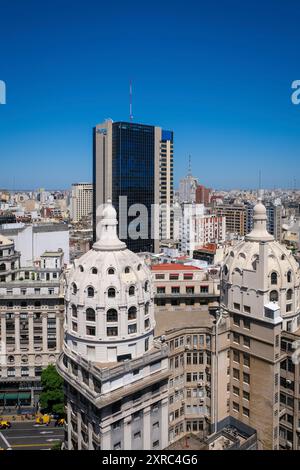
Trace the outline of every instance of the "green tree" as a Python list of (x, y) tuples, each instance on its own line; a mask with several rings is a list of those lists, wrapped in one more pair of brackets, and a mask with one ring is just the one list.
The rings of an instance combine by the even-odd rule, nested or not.
[(62, 415), (64, 414), (64, 402), (63, 383), (63, 379), (59, 375), (54, 365), (50, 365), (45, 369), (44, 369), (41, 375), (41, 381), (43, 390), (40, 396), (40, 401), (41, 409), (46, 412), (51, 413)]

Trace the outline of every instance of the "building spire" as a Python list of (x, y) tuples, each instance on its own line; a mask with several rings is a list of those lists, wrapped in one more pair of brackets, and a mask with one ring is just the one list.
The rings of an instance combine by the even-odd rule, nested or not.
[(117, 224), (118, 224), (116, 211), (112, 204), (111, 199), (108, 199), (106, 203), (102, 212), (102, 218), (100, 222), (101, 228), (99, 240), (93, 245), (93, 249), (100, 251), (116, 251), (126, 249), (126, 244), (119, 239), (117, 233)]
[(273, 241), (274, 237), (268, 233), (267, 228), (267, 217), (266, 208), (263, 204), (261, 195), (259, 195), (257, 204), (255, 205), (254, 210), (253, 221), (254, 221), (253, 225), (253, 229), (245, 238), (246, 241)]

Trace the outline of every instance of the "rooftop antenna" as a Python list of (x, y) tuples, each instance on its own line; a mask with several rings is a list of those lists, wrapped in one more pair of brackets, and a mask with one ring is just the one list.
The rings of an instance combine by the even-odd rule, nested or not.
[(189, 159), (188, 172), (188, 176), (192, 176), (191, 167), (191, 155), (189, 155)]
[(132, 107), (132, 80), (130, 80), (129, 92), (130, 98), (130, 122), (134, 121), (133, 120)]

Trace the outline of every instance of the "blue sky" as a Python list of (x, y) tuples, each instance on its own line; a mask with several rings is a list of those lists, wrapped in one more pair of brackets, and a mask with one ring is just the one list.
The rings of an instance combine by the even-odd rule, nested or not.
[(106, 118), (129, 120), (129, 80), (133, 79), (133, 112), (135, 121), (158, 125), (175, 131), (175, 183), (187, 172), (188, 154), (192, 154), (192, 170), (202, 183), (217, 188), (257, 187), (260, 168), (264, 187), (292, 187), (294, 178), (300, 188), (300, 106), (293, 105), (290, 98), (292, 81), (300, 78), (300, 9), (298, 0), (261, 0), (177, 1), (125, 2), (117, 0), (113, 2), (57, 0), (0, 0), (0, 79), (7, 83), (7, 105), (0, 105), (0, 188), (66, 188), (75, 181), (92, 181), (92, 127)]

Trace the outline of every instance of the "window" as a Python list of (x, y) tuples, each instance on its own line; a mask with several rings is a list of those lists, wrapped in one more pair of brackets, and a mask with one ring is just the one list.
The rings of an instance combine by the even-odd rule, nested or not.
[(233, 321), (234, 325), (239, 326), (240, 326), (240, 317), (238, 315), (234, 314), (233, 317)]
[(96, 334), (96, 328), (92, 326), (86, 326), (86, 334), (90, 336), (95, 336)]
[(126, 266), (124, 271), (127, 275), (128, 272), (129, 274), (131, 270), (130, 267), (127, 266), (127, 268)]
[(278, 292), (274, 290), (270, 292), (270, 301), (273, 302), (278, 302), (278, 297), (279, 299)]
[(186, 293), (189, 294), (194, 294), (194, 287), (192, 286), (188, 286), (190, 287), (186, 287)]
[(239, 388), (234, 386), (233, 387), (233, 394), (237, 395), (238, 397), (240, 393), (240, 392)]
[(114, 298), (116, 296), (116, 292), (115, 288), (112, 287), (108, 289), (108, 297), (110, 298)]
[(81, 264), (79, 267), (80, 272), (83, 272), (84, 270), (83, 266)]
[(286, 312), (291, 312), (292, 310), (292, 304), (287, 304), (286, 307)]
[(240, 341), (240, 335), (234, 332), (233, 335), (233, 342), (238, 343), (239, 345)]
[(247, 417), (251, 416), (250, 415), (249, 409), (245, 407), (243, 407), (243, 415)]
[(77, 309), (75, 305), (73, 305), (71, 306), (72, 312), (72, 316), (76, 318), (77, 318)]
[(235, 310), (240, 310), (240, 304), (238, 303), (234, 303), (233, 306)]
[(277, 279), (278, 277), (276, 272), (272, 272), (271, 275), (271, 285), (277, 285)]
[(128, 334), (132, 334), (137, 332), (137, 324), (136, 323), (128, 325)]
[(233, 402), (233, 410), (237, 412), (239, 412), (239, 404), (235, 402)]
[(94, 288), (92, 287), (88, 287), (87, 292), (88, 297), (94, 297)]
[(96, 317), (95, 312), (92, 308), (88, 308), (86, 311), (86, 321), (96, 322), (94, 321), (96, 321)]
[(239, 370), (234, 368), (233, 371), (233, 377), (238, 380), (240, 379), (240, 374)]
[(145, 351), (148, 351), (149, 347), (149, 338), (146, 338), (145, 341)]
[(117, 336), (118, 334), (118, 328), (116, 327), (107, 327), (107, 336), (111, 337), (113, 336)]
[(135, 439), (140, 439), (141, 437), (141, 431), (137, 431), (139, 432), (135, 432), (134, 435), (134, 439), (137, 440)]
[(145, 307), (144, 314), (147, 315), (149, 314), (149, 302), (147, 302), (146, 301), (145, 305), (144, 309)]
[(243, 373), (243, 382), (247, 384), (250, 384), (250, 375), (247, 373)]
[(75, 294), (77, 293), (77, 286), (74, 282), (72, 285), (72, 293)]
[(146, 281), (144, 285), (144, 288), (145, 292), (148, 292), (149, 288), (149, 281)]
[(177, 274), (170, 274), (169, 276), (169, 280), (178, 280), (179, 279), (179, 275)]
[(251, 313), (251, 307), (249, 306), (244, 305), (244, 311), (247, 313)]
[(250, 393), (246, 391), (243, 391), (243, 399), (247, 400), (248, 402), (250, 399)]
[(145, 329), (149, 329), (150, 327), (150, 320), (147, 318), (144, 323), (144, 325)]
[(157, 294), (165, 294), (165, 287), (157, 287)]
[(250, 320), (245, 318), (244, 319), (244, 328), (250, 330)]
[(114, 309), (109, 309), (107, 312), (107, 322), (117, 322), (118, 320), (118, 312)]
[(133, 306), (129, 308), (128, 313), (128, 320), (132, 320), (136, 319), (137, 315), (137, 310), (135, 306)]
[(119, 443), (114, 444), (114, 450), (120, 450), (121, 448), (121, 442), (117, 442)]
[(203, 285), (201, 286), (200, 287), (200, 293), (209, 293), (209, 286), (205, 285), (205, 286)]
[(293, 292), (293, 290), (292, 289), (288, 289), (287, 293), (286, 294), (286, 299), (288, 300), (292, 300)]
[(97, 268), (93, 267), (91, 270), (92, 274), (97, 274), (98, 272)]
[(184, 273), (184, 280), (192, 280), (193, 278), (193, 273)]
[(250, 346), (250, 338), (246, 336), (243, 337), (243, 342), (244, 346), (249, 348)]
[(134, 286), (130, 286), (129, 289), (129, 296), (131, 296), (135, 295), (135, 287)]
[(292, 280), (292, 275), (291, 271), (288, 271), (287, 276), (287, 281), (289, 284)]
[(72, 322), (72, 330), (75, 332), (79, 331), (78, 330), (78, 326), (76, 322)]
[(108, 275), (114, 275), (115, 273), (115, 269), (111, 267), (111, 268), (108, 269)]
[(233, 350), (233, 361), (239, 363), (240, 361), (240, 355), (239, 351), (235, 350)]
[(249, 367), (250, 367), (250, 356), (249, 354), (245, 354), (243, 355), (244, 359), (244, 366)]
[(176, 286), (172, 286), (171, 289), (171, 293), (174, 294), (179, 294), (180, 292), (180, 287)]
[(161, 280), (165, 279), (165, 275), (163, 274), (156, 274), (155, 277), (155, 279), (160, 280)]

